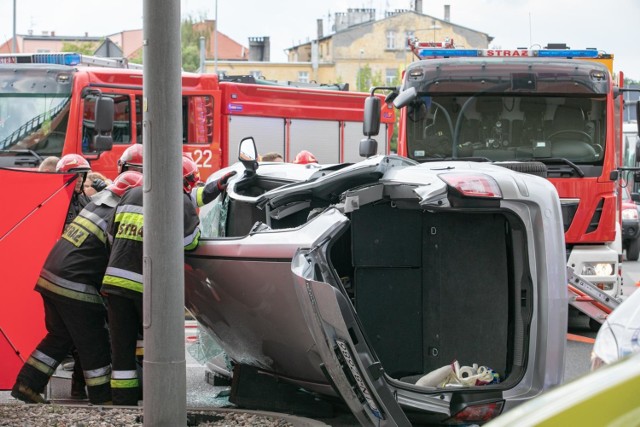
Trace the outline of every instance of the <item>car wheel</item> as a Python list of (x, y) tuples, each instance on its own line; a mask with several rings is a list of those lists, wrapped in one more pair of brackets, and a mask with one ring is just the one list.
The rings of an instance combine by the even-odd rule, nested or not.
[(636, 261), (639, 259), (640, 253), (640, 239), (635, 239), (631, 241), (630, 241), (627, 248), (627, 259), (632, 261)]

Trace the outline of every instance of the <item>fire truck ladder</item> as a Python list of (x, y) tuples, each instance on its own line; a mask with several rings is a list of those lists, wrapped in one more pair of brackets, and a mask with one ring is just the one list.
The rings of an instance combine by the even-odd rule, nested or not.
[(567, 270), (569, 297), (569, 304), (596, 321), (602, 324), (607, 317), (621, 302), (617, 299), (607, 294), (601, 290), (595, 285), (576, 274), (572, 268), (567, 265)]

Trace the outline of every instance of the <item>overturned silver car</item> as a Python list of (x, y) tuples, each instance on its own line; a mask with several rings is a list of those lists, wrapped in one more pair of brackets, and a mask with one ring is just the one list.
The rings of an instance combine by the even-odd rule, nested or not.
[(241, 162), (231, 167), (240, 171), (229, 184), (227, 194), (201, 210), (203, 238), (198, 250), (186, 255), (186, 304), (205, 330), (220, 343), (230, 361), (214, 360), (218, 374), (233, 375), (232, 397), (243, 394), (236, 377), (244, 367), (255, 379), (269, 377), (293, 385), (315, 395), (342, 399), (362, 425), (390, 426), (426, 423), (479, 424), (563, 381), (567, 306), (565, 251), (560, 205), (556, 190), (547, 180), (491, 164), (455, 161), (420, 164), (398, 156), (374, 156), (358, 163), (326, 166), (278, 163), (258, 164), (252, 139), (241, 143)]

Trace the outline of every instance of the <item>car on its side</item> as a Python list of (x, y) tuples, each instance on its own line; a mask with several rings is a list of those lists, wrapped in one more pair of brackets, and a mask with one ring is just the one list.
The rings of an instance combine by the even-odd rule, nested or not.
[[(243, 161), (229, 168), (240, 172), (230, 180), (226, 193), (200, 210), (203, 235), (197, 250), (185, 254), (185, 296), (187, 308), (227, 354), (207, 364), (219, 375), (232, 377), (231, 402), (242, 401), (243, 406), (265, 408), (272, 404), (292, 410), (301, 394), (330, 402), (341, 399), (362, 425), (397, 426), (437, 423), (464, 424), (483, 423), (563, 382), (568, 305), (565, 248), (560, 201), (556, 190), (546, 179), (481, 162), (444, 161), (421, 164), (395, 155), (376, 155), (359, 162), (332, 165), (272, 163), (257, 163), (256, 144), (249, 138), (240, 144)], [(282, 384), (291, 385), (297, 391), (284, 399)], [(476, 374), (486, 379), (470, 381), (466, 376)], [(229, 171), (223, 168), (211, 180)], [(274, 389), (265, 388), (269, 378)]]

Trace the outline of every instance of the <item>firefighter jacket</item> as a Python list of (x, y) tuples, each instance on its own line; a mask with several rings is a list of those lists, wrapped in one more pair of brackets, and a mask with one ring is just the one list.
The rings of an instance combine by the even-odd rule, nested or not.
[(73, 193), (68, 210), (67, 215), (65, 222), (65, 226), (71, 223), (84, 207), (89, 204), (91, 200), (86, 194), (82, 193)]
[[(112, 222), (109, 226), (110, 241), (112, 241), (109, 263), (102, 284), (101, 292), (133, 298), (140, 298), (143, 291), (143, 192), (141, 186), (128, 191), (122, 198), (116, 209)], [(184, 193), (183, 197), (184, 213), (184, 250), (192, 250), (197, 247), (200, 235), (199, 219), (190, 195)]]
[(61, 237), (55, 244), (47, 258), (36, 285), (35, 290), (54, 299), (79, 303), (89, 303), (97, 309), (104, 309), (103, 300), (99, 292), (103, 275), (106, 269), (109, 256), (107, 242), (107, 227), (120, 198), (108, 190), (104, 190), (96, 200), (88, 203), (65, 229)]

